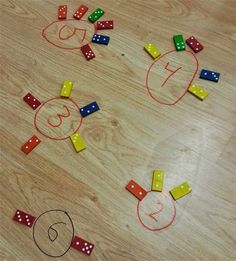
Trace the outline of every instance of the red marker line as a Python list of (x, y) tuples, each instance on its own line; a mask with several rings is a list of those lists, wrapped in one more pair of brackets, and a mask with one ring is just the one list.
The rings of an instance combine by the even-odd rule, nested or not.
[(65, 105), (62, 106), (66, 109), (67, 113), (66, 115), (64, 114), (57, 114), (57, 116), (59, 119), (59, 123), (57, 124), (52, 124), (49, 119), (51, 117), (49, 117), (47, 121), (49, 125), (53, 127), (57, 127), (61, 126), (62, 122), (62, 118), (66, 118), (70, 116), (70, 112), (67, 106)]
[(169, 64), (169, 62), (168, 62), (165, 67), (165, 69), (171, 72), (171, 73), (163, 83), (161, 86), (161, 87), (165, 85), (165, 84), (169, 79), (171, 77), (179, 70), (183, 68), (181, 67), (177, 68), (175, 71), (171, 70), (172, 69), (167, 68)]

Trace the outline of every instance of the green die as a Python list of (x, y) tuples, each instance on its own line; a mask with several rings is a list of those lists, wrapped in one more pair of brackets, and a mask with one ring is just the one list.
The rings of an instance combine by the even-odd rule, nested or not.
[(97, 21), (104, 13), (104, 11), (102, 9), (98, 8), (91, 14), (90, 14), (88, 18), (90, 22), (91, 21), (93, 23)]
[(173, 39), (174, 41), (175, 46), (177, 51), (180, 51), (185, 50), (185, 43), (182, 35), (174, 35)]

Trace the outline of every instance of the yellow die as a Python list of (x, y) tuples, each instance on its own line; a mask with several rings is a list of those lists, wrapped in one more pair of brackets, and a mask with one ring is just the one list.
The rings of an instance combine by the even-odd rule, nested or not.
[(144, 48), (151, 57), (152, 55), (152, 59), (153, 57), (154, 59), (161, 55), (160, 51), (158, 49), (154, 44), (148, 43), (144, 45)]
[(186, 195), (192, 191), (192, 190), (188, 183), (186, 182), (185, 182), (180, 185), (176, 187), (169, 191), (172, 196), (174, 199), (175, 200), (176, 200)]
[(202, 88), (194, 84), (192, 84), (188, 89), (189, 92), (194, 95), (201, 100), (203, 100), (208, 96), (208, 92), (202, 89), (200, 89)]
[(86, 147), (86, 146), (81, 136), (77, 133), (76, 133), (72, 135), (71, 134), (70, 138), (73, 144), (76, 151), (77, 152), (79, 152), (87, 148)]
[(69, 97), (73, 86), (73, 83), (70, 81), (65, 80), (63, 83), (61, 91), (61, 97)]
[(159, 191), (161, 192), (163, 188), (164, 174), (165, 173), (161, 170), (154, 170), (153, 173), (152, 187), (151, 188), (152, 190)]

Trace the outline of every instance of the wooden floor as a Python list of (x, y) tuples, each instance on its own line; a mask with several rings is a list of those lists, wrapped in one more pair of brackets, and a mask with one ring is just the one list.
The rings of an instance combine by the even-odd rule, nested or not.
[[(55, 23), (49, 26), (44, 36), (62, 49), (50, 44), (41, 34), (43, 29), (57, 19), (57, 6), (67, 3), (69, 19), (81, 1), (29, 0), (2, 0), (0, 5), (1, 13), (1, 164), (0, 189), (1, 195), (0, 246), (0, 259), (9, 261), (16, 260), (32, 261), (53, 260), (42, 252), (55, 256), (63, 254), (70, 244), (73, 233), (70, 217), (73, 223), (74, 234), (96, 245), (90, 258), (72, 248), (58, 260), (155, 261), (153, 260), (236, 260), (236, 199), (235, 195), (236, 175), (236, 83), (235, 78), (236, 2), (225, 0), (201, 0), (197, 1), (181, 0), (158, 1), (154, 0), (104, 0), (83, 2), (89, 7), (89, 12), (99, 7), (106, 11), (101, 20), (114, 19), (114, 30), (100, 31), (111, 38), (108, 46), (90, 44), (97, 58), (87, 62), (79, 50), (83, 36), (83, 29), (87, 31), (83, 44), (91, 37), (94, 28), (86, 22), (72, 21)], [(183, 34), (184, 38), (194, 35), (204, 46), (204, 50), (196, 55), (199, 66), (194, 82), (208, 91), (209, 95), (203, 102), (188, 93), (174, 106), (162, 105), (149, 96), (145, 84), (146, 73), (153, 60), (143, 49), (144, 44), (151, 42), (158, 46), (162, 54), (174, 50), (173, 34)], [(60, 141), (49, 139), (36, 130), (34, 124), (35, 112), (21, 98), (29, 91), (42, 102), (60, 96), (61, 85), (64, 80), (74, 81), (71, 97), (80, 107), (96, 100), (101, 110), (84, 119), (79, 131), (87, 146), (86, 150), (76, 154), (70, 139)], [(164, 193), (169, 194), (169, 190), (185, 181), (192, 187), (192, 193), (176, 201), (176, 216), (173, 223), (168, 228), (154, 232), (147, 229), (140, 223), (136, 211), (138, 200), (124, 188), (132, 178), (146, 190), (150, 190), (153, 169), (161, 169), (165, 171)], [(197, 65), (193, 55), (187, 52), (172, 52), (153, 66), (150, 72), (149, 86), (156, 99), (172, 104), (186, 89)], [(70, 135), (78, 124), (80, 117), (70, 101), (64, 100), (74, 115), (62, 118), (62, 127), (50, 127), (45, 119), (49, 117), (55, 126), (59, 122), (58, 113), (65, 113), (59, 99), (48, 105), (51, 115), (45, 107), (38, 113), (39, 129), (54, 138)], [(141, 205), (146, 225), (157, 228), (170, 221), (174, 213), (168, 197), (161, 202), (166, 211), (152, 219), (149, 215), (153, 205), (143, 201)], [(36, 222), (34, 227), (29, 228), (11, 220), (17, 208), (37, 217), (43, 214)], [(162, 78), (169, 74), (166, 69), (158, 71), (168, 60), (170, 68), (183, 67), (182, 71), (165, 86), (161, 87)], [(24, 154), (19, 148), (33, 135), (37, 135), (42, 142), (29, 155)], [(199, 79), (199, 73), (202, 68), (222, 73), (218, 83)], [(58, 38), (60, 27), (66, 25), (61, 32), (62, 40)], [(161, 193), (151, 192), (157, 200)], [(73, 27), (79, 29), (73, 33)]]

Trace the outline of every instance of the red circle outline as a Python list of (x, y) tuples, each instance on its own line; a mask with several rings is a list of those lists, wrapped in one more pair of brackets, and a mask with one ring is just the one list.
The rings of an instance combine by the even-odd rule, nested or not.
[(173, 223), (176, 216), (176, 210), (175, 201), (171, 199), (168, 195), (162, 192), (160, 192), (149, 190), (151, 191), (147, 191), (147, 193), (154, 192), (159, 193), (170, 199), (171, 204), (172, 203), (174, 211), (174, 213), (172, 217), (170, 222), (166, 225), (160, 228), (157, 228), (153, 229), (144, 224), (140, 216), (139, 212), (140, 206), (140, 202), (142, 201), (138, 201), (137, 207), (136, 209), (138, 218), (141, 224), (147, 229), (154, 232), (157, 231), (163, 230), (164, 229), (172, 225), (172, 223)]
[[(49, 99), (42, 103), (42, 104), (36, 112), (34, 116), (34, 126), (38, 132), (39, 132), (44, 136), (52, 140), (64, 140), (70, 137), (70, 135), (66, 137), (62, 138), (54, 138), (49, 136), (43, 132), (42, 131), (37, 125), (37, 116), (39, 112), (43, 107), (45, 105), (53, 100), (62, 99), (61, 97), (56, 97)], [(80, 112), (80, 108), (78, 104), (71, 98), (67, 98), (67, 100), (70, 100), (75, 106), (78, 110), (79, 114)], [(78, 127), (77, 128), (71, 135), (79, 130), (81, 126), (83, 121), (83, 117), (81, 116)]]
[(145, 79), (145, 86), (148, 92), (149, 96), (153, 99), (158, 103), (163, 105), (167, 105), (171, 106), (174, 105), (182, 99), (187, 92), (188, 90), (188, 88), (192, 83), (198, 71), (199, 67), (199, 63), (197, 58), (195, 54), (190, 51), (186, 50), (185, 51), (193, 56), (196, 62), (197, 68), (195, 71), (194, 75), (193, 75), (189, 84), (184, 92), (177, 100), (172, 103), (169, 103), (160, 101), (156, 98), (154, 96), (152, 93), (148, 84), (149, 76), (151, 70), (154, 64), (161, 58), (170, 53), (175, 52), (177, 51), (175, 50), (174, 50), (167, 52), (160, 56), (155, 60), (154, 60), (148, 68)]
[[(48, 25), (42, 30), (41, 35), (47, 42), (61, 49), (68, 50), (76, 50), (81, 49), (82, 46), (80, 47), (66, 48), (58, 45), (48, 39), (45, 33), (46, 30), (53, 24), (58, 22), (61, 23), (59, 22), (72, 21), (79, 21), (76, 19), (68, 19), (66, 20), (57, 20), (52, 22)], [(92, 24), (87, 20), (80, 19), (82, 20), (78, 20), (81, 21), (86, 22), (94, 26), (94, 34), (98, 33), (97, 32), (97, 29), (96, 24)], [(93, 41), (91, 39), (91, 41), (87, 43), (89, 44)]]

